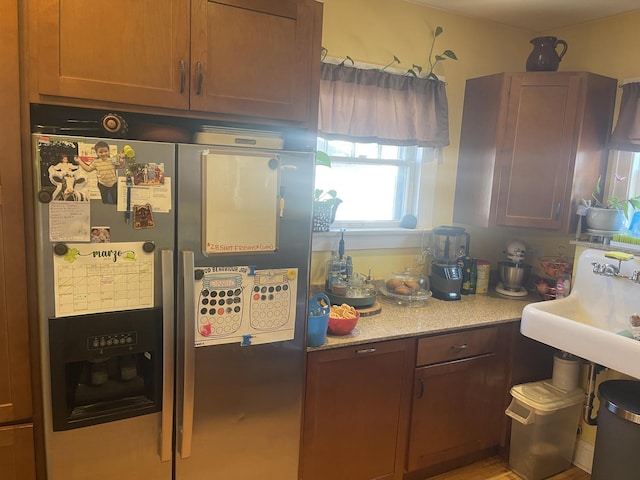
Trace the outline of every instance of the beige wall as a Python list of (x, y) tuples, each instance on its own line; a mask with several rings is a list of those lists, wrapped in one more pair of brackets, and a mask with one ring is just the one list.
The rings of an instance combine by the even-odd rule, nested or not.
[[(443, 150), (443, 162), (437, 168), (434, 225), (422, 225), (427, 228), (452, 222), (453, 200), (465, 82), (467, 78), (516, 69), (523, 69), (529, 50), (528, 39), (534, 35), (521, 30), (428, 8), (401, 0), (324, 0), (323, 44), (331, 57), (343, 58), (348, 55), (356, 61), (386, 66), (396, 55), (402, 63), (393, 67), (408, 69), (415, 63), (425, 67), (434, 28), (439, 25), (443, 28), (443, 33), (437, 39), (433, 52), (440, 53), (445, 49), (454, 50), (459, 61), (447, 60), (436, 67), (436, 74), (444, 76), (447, 82), (451, 145)], [(397, 252), (390, 250), (348, 252), (354, 257), (355, 270), (367, 272), (370, 267), (376, 279), (412, 264), (420, 250), (410, 251), (405, 250)], [(328, 253), (315, 253), (312, 259), (312, 282), (317, 283), (322, 280)], [(472, 245), (477, 241), (474, 234)]]
[[(445, 49), (452, 49), (458, 57), (458, 61), (447, 60), (438, 66), (436, 73), (445, 77), (447, 85), (451, 145), (443, 149), (443, 163), (437, 167), (435, 213), (433, 225), (421, 226), (427, 228), (434, 226), (451, 224), (465, 81), (470, 78), (503, 71), (524, 71), (526, 59), (531, 50), (530, 39), (541, 34), (553, 35), (566, 40), (569, 46), (559, 70), (586, 70), (620, 79), (640, 76), (640, 49), (634, 48), (637, 44), (637, 29), (640, 25), (640, 11), (599, 21), (542, 33), (530, 32), (487, 21), (449, 13), (400, 0), (324, 0), (323, 46), (327, 48), (330, 56), (343, 58), (347, 55), (357, 61), (382, 65), (389, 63), (395, 54), (401, 61), (400, 68), (408, 68), (414, 63), (425, 65), (433, 29), (440, 24), (444, 33), (438, 37), (434, 51), (438, 53)], [(467, 226), (472, 238), (472, 256), (495, 262), (503, 259), (502, 252), (507, 242), (512, 239), (522, 239), (531, 250), (527, 260), (537, 269), (536, 256), (557, 254), (560, 248), (572, 256), (575, 248), (568, 243), (574, 236), (530, 229), (506, 228), (487, 229)], [(375, 252), (366, 252), (373, 269), (385, 272), (402, 268), (407, 259), (405, 255), (395, 263), (388, 252), (384, 253), (384, 267), (376, 268)], [(325, 261), (323, 255), (314, 255), (313, 264), (314, 269)], [(354, 252), (354, 262), (359, 253)]]
[[(435, 72), (446, 77), (450, 119), (450, 146), (444, 149), (444, 160), (437, 170), (435, 215), (434, 226), (451, 223), (465, 80), (470, 78), (503, 71), (522, 71), (531, 48), (528, 40), (543, 33), (567, 40), (569, 48), (560, 65), (560, 71), (589, 71), (619, 79), (640, 77), (640, 51), (637, 32), (640, 27), (640, 10), (603, 20), (541, 33), (529, 32), (485, 21), (448, 13), (399, 0), (324, 0), (323, 46), (327, 48), (330, 56), (342, 58), (347, 55), (357, 61), (385, 65), (396, 55), (402, 62), (400, 68), (409, 68), (412, 63), (425, 64), (433, 30), (439, 24), (444, 33), (437, 39), (435, 53), (449, 48), (458, 55), (459, 61), (446, 60)], [(538, 256), (556, 254), (561, 247), (572, 256), (574, 249), (569, 243), (573, 236), (528, 229), (506, 228), (489, 229), (468, 227), (471, 237), (472, 255), (495, 263), (502, 259), (502, 251), (508, 239), (517, 238), (523, 240), (531, 250), (528, 261), (533, 264)], [(420, 249), (353, 252), (356, 270), (365, 272), (371, 267), (376, 278), (388, 272), (400, 270), (415, 259)], [(313, 256), (314, 281), (320, 283), (328, 254), (318, 253)], [(583, 425), (582, 439), (593, 444), (595, 428)], [(616, 371), (599, 374), (599, 380), (620, 376)]]
[(347, 55), (357, 61), (385, 65), (396, 55), (403, 63), (396, 67), (409, 69), (413, 63), (425, 66), (434, 29), (439, 25), (444, 31), (437, 39), (433, 53), (440, 53), (445, 49), (454, 50), (459, 61), (447, 60), (437, 66), (436, 73), (446, 77), (448, 98), (451, 146), (444, 148), (444, 160), (437, 170), (435, 224), (451, 224), (454, 189), (465, 82), (467, 78), (503, 71), (523, 69), (529, 50), (528, 40), (532, 35), (521, 30), (428, 8), (401, 0), (324, 0), (324, 13), (323, 45), (331, 56), (341, 58)]

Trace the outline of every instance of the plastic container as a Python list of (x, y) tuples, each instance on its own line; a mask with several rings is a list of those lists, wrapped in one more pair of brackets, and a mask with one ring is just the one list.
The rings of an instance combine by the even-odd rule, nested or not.
[(577, 389), (567, 392), (553, 386), (549, 380), (513, 386), (511, 390), (512, 401), (505, 413), (514, 420), (512, 424), (509, 463), (510, 468), (525, 480), (541, 480), (565, 470), (571, 466), (584, 394), (583, 390)]
[(422, 290), (429, 290), (429, 286), (426, 278), (422, 279), (422, 285), (421, 282), (421, 278), (413, 274), (410, 267), (406, 267), (403, 272), (395, 273), (385, 282), (385, 287), (388, 292), (393, 294), (400, 295), (409, 296), (418, 294)]
[(640, 382), (633, 380), (610, 380), (601, 383), (598, 394), (600, 403), (591, 480), (637, 480), (640, 475), (640, 457), (638, 450), (640, 443)]
[(314, 347), (318, 347), (324, 344), (327, 339), (327, 333), (330, 309), (331, 304), (328, 297), (323, 293), (318, 293), (309, 300), (309, 313), (307, 329), (307, 346)]
[(477, 277), (476, 294), (486, 294), (488, 291), (490, 272), (490, 262), (483, 260), (477, 260)]
[(557, 352), (554, 356), (554, 360), (552, 378), (551, 383), (556, 387), (563, 390), (568, 391), (574, 390), (578, 387), (580, 370), (582, 362), (580, 358), (566, 352)]

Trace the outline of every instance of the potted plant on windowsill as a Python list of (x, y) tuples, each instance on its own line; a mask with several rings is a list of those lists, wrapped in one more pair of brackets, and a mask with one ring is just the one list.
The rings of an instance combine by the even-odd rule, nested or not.
[(583, 200), (584, 205), (587, 207), (586, 218), (588, 228), (594, 231), (603, 232), (617, 232), (623, 227), (625, 220), (630, 218), (630, 214), (636, 209), (640, 209), (640, 196), (623, 199), (618, 198), (615, 193), (616, 186), (627, 178), (615, 174), (615, 182), (610, 197), (605, 201), (600, 201), (601, 195), (601, 187), (600, 189), (601, 178), (599, 178), (590, 200)]
[[(342, 200), (337, 197), (337, 192), (334, 190), (325, 191), (321, 189), (315, 189), (314, 196), (313, 210), (312, 227), (312, 232), (326, 232), (330, 230), (330, 226), (335, 219), (336, 211)], [(331, 162), (330, 158), (325, 152), (317, 151), (315, 161), (316, 165), (331, 167)]]

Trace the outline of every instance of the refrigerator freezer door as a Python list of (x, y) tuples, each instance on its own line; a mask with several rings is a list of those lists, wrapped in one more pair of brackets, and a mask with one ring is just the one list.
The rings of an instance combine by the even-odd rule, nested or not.
[[(284, 189), (284, 212), (278, 214), (278, 248), (273, 252), (253, 252), (241, 254), (205, 255), (202, 251), (202, 215), (203, 203), (201, 179), (202, 168), (201, 153), (205, 147), (180, 145), (178, 151), (178, 182), (177, 243), (182, 274), (178, 281), (178, 347), (178, 376), (193, 376), (193, 415), (191, 439), (184, 438), (188, 431), (184, 419), (188, 416), (189, 380), (178, 381), (177, 405), (178, 415), (177, 424), (184, 437), (178, 436), (175, 475), (176, 480), (207, 480), (215, 477), (233, 480), (252, 480), (259, 478), (294, 480), (298, 479), (298, 463), (301, 427), (302, 399), (305, 365), (306, 319), (311, 239), (311, 214), (313, 195), (313, 154), (280, 152), (280, 187)], [(195, 333), (194, 270), (203, 267), (233, 267), (250, 265), (258, 270), (297, 269), (295, 332), (292, 340), (242, 346), (241, 342), (195, 348), (192, 340)], [(218, 222), (218, 228), (224, 228), (224, 222)], [(232, 153), (242, 155), (243, 149)], [(251, 233), (251, 225), (246, 225), (247, 231)]]
[[(50, 185), (49, 171), (65, 167), (58, 164), (60, 153), (66, 153), (75, 166), (79, 165), (73, 156), (87, 154), (99, 141), (106, 139), (49, 135), (33, 135), (34, 184), (35, 191), (40, 193), (35, 200), (37, 251), (37, 272), (39, 323), (40, 328), (45, 440), (48, 479), (53, 480), (99, 480), (152, 478), (156, 480), (171, 480), (172, 467), (173, 381), (173, 344), (172, 337), (174, 309), (170, 302), (173, 297), (172, 253), (174, 249), (175, 226), (175, 171), (176, 145), (115, 139), (105, 140), (115, 151), (124, 152), (127, 145), (135, 152), (135, 160), (141, 167), (141, 177), (135, 181), (150, 184), (151, 177), (159, 182), (156, 167), (161, 167), (166, 183), (153, 192), (141, 187), (135, 193), (162, 193), (155, 199), (147, 195), (147, 201), (154, 205), (153, 222), (139, 225), (126, 221), (122, 200), (117, 204), (103, 203), (99, 195), (89, 201), (63, 202), (57, 203), (86, 203), (90, 205), (90, 227), (100, 226), (103, 233), (108, 232), (111, 245), (129, 243), (153, 245), (154, 273), (153, 305), (157, 308), (162, 307), (163, 339), (163, 373), (161, 394), (163, 411), (64, 431), (53, 431), (52, 421), (50, 363), (50, 349), (60, 348), (49, 344), (49, 319), (55, 323), (54, 248), (58, 242), (51, 241), (50, 203), (46, 203), (48, 193), (55, 193), (57, 185)], [(94, 278), (98, 283), (87, 284), (87, 291), (94, 294), (100, 291), (104, 300), (108, 285), (117, 285)], [(91, 246), (88, 236), (79, 244)], [(116, 169), (121, 181), (125, 169)], [(88, 179), (96, 172), (79, 174)], [(126, 314), (135, 316), (137, 309), (130, 309)], [(82, 311), (74, 312), (75, 318), (82, 318)], [(127, 286), (118, 294), (126, 297)], [(136, 195), (132, 204), (142, 203)], [(58, 227), (66, 220), (61, 216)]]

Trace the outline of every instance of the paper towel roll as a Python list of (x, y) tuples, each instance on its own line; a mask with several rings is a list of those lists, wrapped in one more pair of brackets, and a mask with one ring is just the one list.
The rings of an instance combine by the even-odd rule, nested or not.
[(568, 391), (578, 388), (581, 360), (580, 358), (565, 352), (557, 352), (554, 356), (554, 364), (552, 378), (552, 384), (556, 387)]

